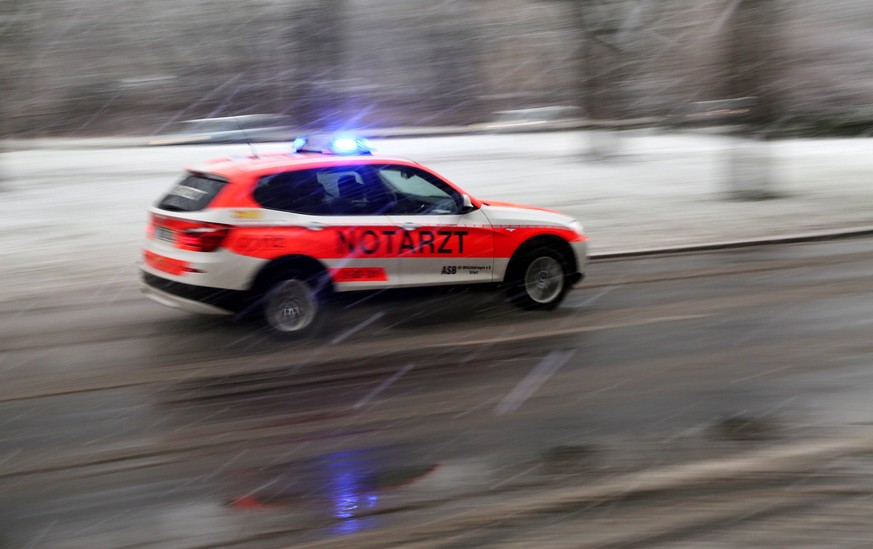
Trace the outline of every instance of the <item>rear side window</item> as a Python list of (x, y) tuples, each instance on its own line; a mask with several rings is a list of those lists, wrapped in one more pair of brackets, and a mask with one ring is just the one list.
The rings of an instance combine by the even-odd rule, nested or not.
[(227, 184), (226, 180), (200, 175), (190, 174), (185, 177), (158, 203), (157, 207), (164, 210), (190, 212), (205, 209), (223, 187)]
[(267, 176), (260, 179), (253, 193), (253, 198), (264, 208), (281, 211), (315, 215), (321, 215), (329, 213), (329, 196), (327, 190), (319, 180), (317, 172), (312, 170), (300, 170), (302, 171), (280, 173)]
[(253, 193), (254, 200), (267, 209), (311, 215), (373, 215), (384, 214), (388, 209), (394, 197), (390, 191), (373, 173), (369, 166), (349, 166), (309, 169), (273, 174), (260, 179)]

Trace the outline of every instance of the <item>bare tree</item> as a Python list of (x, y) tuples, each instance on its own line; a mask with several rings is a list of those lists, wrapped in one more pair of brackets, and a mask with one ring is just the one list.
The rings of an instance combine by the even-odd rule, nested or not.
[(734, 103), (734, 110), (744, 113), (734, 124), (735, 143), (731, 151), (728, 170), (731, 196), (741, 199), (760, 199), (774, 197), (771, 162), (766, 139), (779, 118), (778, 98), (773, 85), (777, 67), (774, 61), (775, 51), (779, 43), (778, 20), (776, 0), (731, 0), (727, 5), (730, 19), (727, 61), (727, 94)]

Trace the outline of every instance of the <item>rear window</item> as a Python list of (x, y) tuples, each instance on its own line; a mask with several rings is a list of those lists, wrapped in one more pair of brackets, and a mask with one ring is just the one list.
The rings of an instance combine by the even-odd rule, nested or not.
[(178, 211), (191, 212), (204, 209), (227, 183), (227, 181), (217, 178), (200, 175), (190, 174), (185, 177), (157, 204), (158, 208), (169, 211)]

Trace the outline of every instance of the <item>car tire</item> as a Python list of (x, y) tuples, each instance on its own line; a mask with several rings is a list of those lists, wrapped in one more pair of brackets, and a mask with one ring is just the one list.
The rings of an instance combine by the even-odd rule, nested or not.
[(271, 286), (264, 296), (262, 304), (262, 312), (265, 325), (270, 334), (279, 337), (292, 339), (311, 335), (317, 332), (323, 316), (323, 305), (322, 300), (313, 285), (304, 279), (297, 277), (281, 279)]
[(570, 287), (568, 277), (569, 275), (564, 257), (552, 247), (545, 245), (535, 245), (526, 250), (522, 250), (512, 263), (508, 275), (508, 297), (512, 303), (523, 309), (530, 310), (553, 310), (563, 301)]

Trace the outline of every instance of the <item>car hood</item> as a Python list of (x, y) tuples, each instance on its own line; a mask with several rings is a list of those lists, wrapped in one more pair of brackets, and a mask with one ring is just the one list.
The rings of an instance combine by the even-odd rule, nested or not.
[(482, 210), (493, 224), (534, 225), (547, 225), (566, 227), (575, 222), (575, 218), (550, 209), (508, 202), (487, 200), (481, 200)]

